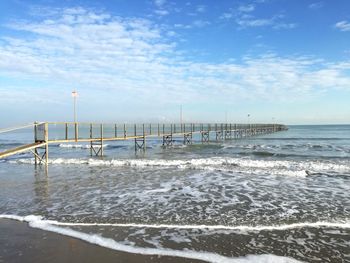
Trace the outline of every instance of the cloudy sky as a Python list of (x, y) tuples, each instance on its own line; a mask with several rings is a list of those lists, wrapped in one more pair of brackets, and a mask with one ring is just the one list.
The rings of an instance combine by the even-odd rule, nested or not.
[(248, 113), (252, 122), (278, 122), (292, 124), (350, 123), (350, 1), (346, 0), (245, 0), (198, 0), (194, 1), (166, 0), (116, 0), (112, 1), (70, 0), (8, 0), (0, 2), (0, 117), (1, 125), (31, 122), (36, 120), (71, 121), (73, 117), (72, 89), (78, 90), (78, 120), (83, 121), (126, 122), (148, 122), (179, 121), (179, 111), (182, 104), (185, 122), (224, 122), (226, 117), (233, 122), (246, 122)]

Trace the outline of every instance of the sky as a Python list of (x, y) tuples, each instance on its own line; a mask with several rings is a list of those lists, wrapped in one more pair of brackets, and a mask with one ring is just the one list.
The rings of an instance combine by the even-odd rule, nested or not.
[(346, 0), (191, 0), (106, 0), (102, 1), (82, 0), (3, 0), (0, 4), (0, 127), (37, 121), (72, 121), (74, 116), (72, 90), (78, 91), (77, 110), (78, 121), (111, 122), (179, 122), (181, 105), (185, 122), (234, 122), (301, 124), (350, 124), (350, 1)]

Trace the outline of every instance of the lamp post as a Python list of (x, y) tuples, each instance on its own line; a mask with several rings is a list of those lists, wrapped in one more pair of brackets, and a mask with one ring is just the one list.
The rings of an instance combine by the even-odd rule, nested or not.
[(74, 103), (74, 121), (76, 124), (77, 120), (76, 105), (76, 102), (78, 94), (75, 90), (72, 92), (72, 95)]
[(250, 130), (251, 129), (250, 120), (250, 114), (247, 115), (248, 125), (248, 129)]

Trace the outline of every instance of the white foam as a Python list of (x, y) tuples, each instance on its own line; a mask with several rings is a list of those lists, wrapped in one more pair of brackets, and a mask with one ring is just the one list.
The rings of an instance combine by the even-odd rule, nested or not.
[(163, 248), (146, 248), (127, 245), (119, 243), (112, 239), (99, 236), (100, 235), (89, 234), (70, 229), (57, 226), (52, 224), (53, 221), (42, 220), (42, 217), (33, 215), (24, 217), (9, 215), (0, 215), (0, 218), (5, 218), (28, 222), (30, 227), (44, 230), (75, 238), (94, 244), (111, 249), (131, 253), (146, 255), (153, 255), (170, 256), (201, 260), (209, 262), (232, 263), (240, 263), (261, 262), (272, 263), (276, 262), (289, 263), (301, 262), (294, 259), (286, 257), (282, 257), (268, 254), (262, 255), (249, 255), (245, 257), (233, 258), (226, 257), (215, 253), (186, 250), (175, 250)]
[[(236, 171), (260, 173), (266, 173), (278, 175), (303, 176), (307, 175), (305, 171), (318, 172), (329, 172), (350, 173), (350, 168), (348, 164), (344, 162), (316, 161), (302, 161), (280, 160), (257, 160), (238, 158), (225, 158), (216, 157), (212, 158), (204, 158), (184, 160), (146, 159), (119, 159), (103, 160), (90, 158), (88, 159), (83, 159), (73, 158), (69, 159), (63, 158), (49, 159), (49, 164), (70, 164), (96, 166), (112, 166), (121, 167), (125, 166), (134, 167), (174, 167), (180, 169), (192, 169), (207, 170), (211, 171), (215, 170), (224, 171)], [(24, 159), (10, 160), (11, 163), (35, 164), (34, 158), (29, 159)]]
[(274, 230), (285, 230), (312, 227), (310, 228), (329, 227), (333, 227), (337, 228), (350, 229), (350, 221), (332, 222), (318, 221), (320, 222), (310, 222), (296, 223), (280, 225), (263, 225), (255, 226), (239, 225), (235, 226), (219, 225), (188, 225), (166, 224), (146, 224), (124, 223), (83, 223), (61, 222), (53, 220), (42, 220), (42, 217), (38, 216), (30, 216), (22, 217), (14, 215), (0, 215), (0, 218), (12, 219), (22, 221), (32, 221), (39, 220), (43, 222), (51, 225), (62, 226), (103, 226), (126, 227), (146, 228), (161, 229), (194, 229), (217, 230), (228, 230), (249, 231), (253, 231), (255, 232), (267, 230), (271, 231)]
[(246, 231), (257, 232), (266, 230), (270, 231), (275, 230), (285, 230), (310, 227), (312, 228), (327, 227), (332, 227), (348, 229), (350, 228), (350, 222), (335, 222), (337, 223), (329, 222), (322, 222), (324, 221), (316, 222), (294, 223), (290, 224), (280, 225), (274, 225), (268, 226), (264, 225), (258, 226), (252, 226), (240, 225), (236, 226), (218, 225), (186, 225), (164, 224), (145, 224), (123, 223), (71, 223), (52, 221), (48, 221), (51, 225), (68, 226), (105, 226), (128, 227), (146, 228), (161, 229), (165, 228), (168, 229), (195, 229), (218, 230), (231, 230)]
[[(58, 147), (65, 148), (70, 148), (85, 149), (89, 149), (90, 147), (90, 145), (84, 144), (83, 145), (79, 144), (59, 144)], [(93, 147), (99, 148), (101, 146), (97, 145), (93, 145)], [(108, 146), (108, 144), (103, 144), (103, 146), (104, 148)]]

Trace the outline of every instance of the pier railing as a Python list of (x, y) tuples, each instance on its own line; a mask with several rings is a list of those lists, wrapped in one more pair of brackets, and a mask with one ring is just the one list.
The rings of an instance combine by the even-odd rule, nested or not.
[[(134, 124), (89, 123), (77, 122), (48, 122), (48, 138), (50, 142), (66, 142), (98, 140), (102, 139), (105, 140), (126, 140), (141, 136), (154, 137), (159, 137), (170, 134), (179, 135), (189, 133), (211, 132), (224, 131), (235, 131), (239, 130), (256, 131), (261, 130), (280, 131), (286, 129), (286, 125), (276, 124), (242, 124), (208, 123), (182, 123), (184, 124), (172, 123), (161, 124), (156, 123)], [(42, 126), (38, 126), (41, 132), (37, 134), (43, 137), (44, 135), (44, 131)]]

